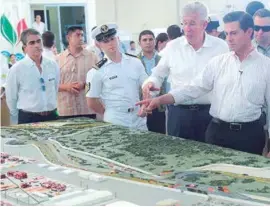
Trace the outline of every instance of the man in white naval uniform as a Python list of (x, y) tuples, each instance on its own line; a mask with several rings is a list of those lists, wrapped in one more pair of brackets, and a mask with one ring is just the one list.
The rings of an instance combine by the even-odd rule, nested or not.
[(87, 84), (86, 94), (88, 106), (98, 114), (104, 115), (104, 121), (113, 123), (114, 124), (143, 130), (147, 130), (145, 118), (138, 117), (137, 114), (141, 107), (135, 107), (135, 103), (140, 100), (140, 88), (142, 84), (148, 77), (146, 73), (143, 65), (137, 57), (131, 55), (127, 55), (120, 52), (118, 46), (118, 39), (116, 36), (117, 30), (117, 25), (113, 24), (106, 24), (96, 28), (92, 32), (92, 36), (96, 41), (101, 50), (105, 52), (106, 56), (98, 63), (96, 68), (89, 71), (87, 75), (86, 85)]

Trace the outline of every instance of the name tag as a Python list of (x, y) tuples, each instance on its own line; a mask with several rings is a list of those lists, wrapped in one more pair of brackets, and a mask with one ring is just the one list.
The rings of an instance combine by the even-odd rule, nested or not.
[(111, 77), (110, 76), (109, 80), (112, 80), (117, 78), (119, 76), (116, 75)]
[(51, 78), (47, 80), (52, 81), (56, 79), (54, 78)]

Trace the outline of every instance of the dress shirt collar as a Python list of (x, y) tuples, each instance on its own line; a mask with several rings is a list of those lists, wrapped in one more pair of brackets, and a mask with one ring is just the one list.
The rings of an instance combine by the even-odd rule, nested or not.
[(70, 55), (76, 58), (80, 56), (86, 56), (87, 54), (87, 50), (85, 49), (81, 50), (76, 56), (74, 56), (71, 54), (69, 49), (67, 48), (64, 52), (64, 56), (67, 57)]
[[(26, 54), (25, 59), (24, 57), (25, 60), (25, 64), (26, 62), (27, 66), (34, 67), (32, 66), (36, 66), (36, 63)], [(44, 57), (42, 55), (41, 57), (41, 67), (43, 68), (45, 65)]]
[[(211, 46), (213, 46), (210, 35), (209, 36), (206, 32), (205, 34), (205, 37), (204, 42), (201, 48), (213, 47)], [(191, 46), (187, 40), (185, 36), (184, 38), (184, 45), (187, 46)]]
[[(259, 52), (254, 48), (253, 49), (246, 57), (243, 61), (248, 59), (253, 58), (251, 59), (258, 57), (259, 56)], [(239, 58), (234, 51), (232, 51), (230, 52), (232, 56), (236, 59), (240, 61)]]
[[(123, 53), (121, 53), (121, 61), (130, 59), (131, 57)], [(107, 58), (107, 62), (103, 65), (108, 65), (112, 63), (114, 63), (105, 53), (104, 58)]]
[(141, 57), (144, 59), (148, 60), (152, 60), (156, 58), (157, 54), (158, 54), (157, 51), (154, 51), (154, 54), (152, 58), (150, 59), (149, 59), (145, 56), (144, 55), (143, 50), (141, 53)]

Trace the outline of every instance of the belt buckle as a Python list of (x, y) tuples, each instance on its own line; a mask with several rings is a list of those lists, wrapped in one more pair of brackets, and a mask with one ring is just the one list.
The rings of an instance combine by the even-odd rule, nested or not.
[(128, 108), (128, 113), (132, 112), (136, 109), (133, 108)]
[(240, 131), (242, 128), (242, 124), (236, 123), (230, 123), (230, 130), (236, 131)]
[(199, 106), (197, 105), (190, 105), (189, 108), (191, 110), (199, 110)]

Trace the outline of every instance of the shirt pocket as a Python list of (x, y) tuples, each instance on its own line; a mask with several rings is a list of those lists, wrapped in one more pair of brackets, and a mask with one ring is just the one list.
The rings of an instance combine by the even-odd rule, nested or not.
[(51, 92), (55, 91), (56, 81), (56, 76), (54, 74), (50, 74), (47, 76), (47, 80), (45, 82), (46, 89), (50, 92)]
[(124, 84), (122, 78), (122, 76), (117, 74), (111, 74), (107, 76), (106, 79), (106, 84), (108, 88), (112, 89), (121, 88)]

